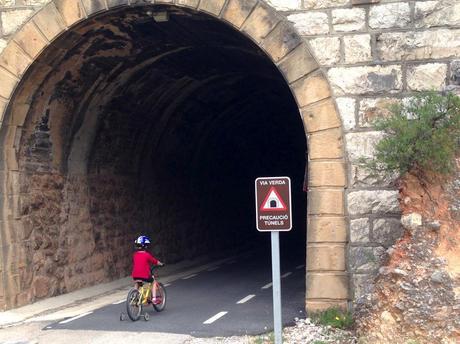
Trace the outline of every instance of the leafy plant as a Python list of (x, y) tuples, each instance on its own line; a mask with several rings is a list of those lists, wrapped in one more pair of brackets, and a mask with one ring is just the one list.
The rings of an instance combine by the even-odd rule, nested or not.
[(350, 328), (353, 324), (353, 320), (352, 316), (350, 312), (346, 312), (336, 308), (331, 308), (321, 312), (312, 315), (312, 320), (317, 323), (322, 325), (336, 327), (334, 328), (346, 329)]
[(360, 160), (363, 165), (372, 171), (378, 173), (392, 173), (397, 172), (401, 174), (408, 172), (414, 172), (422, 175), (429, 171), (447, 174), (453, 171), (455, 154), (459, 152), (460, 122), (460, 97), (449, 93), (443, 96), (433, 91), (418, 94), (412, 98), (405, 104), (390, 106), (391, 115), (385, 118), (378, 118), (373, 124), (376, 129), (384, 132), (384, 138), (376, 145), (374, 158)]

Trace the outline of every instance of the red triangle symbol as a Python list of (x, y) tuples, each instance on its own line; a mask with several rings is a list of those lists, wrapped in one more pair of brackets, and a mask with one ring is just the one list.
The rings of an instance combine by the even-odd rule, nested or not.
[(284, 211), (288, 210), (283, 200), (277, 191), (275, 187), (272, 186), (269, 190), (266, 197), (265, 198), (261, 205), (260, 210), (260, 211), (264, 212), (271, 211)]

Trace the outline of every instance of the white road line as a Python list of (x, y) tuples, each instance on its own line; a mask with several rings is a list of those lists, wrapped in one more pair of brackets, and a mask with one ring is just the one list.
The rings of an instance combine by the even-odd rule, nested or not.
[(267, 289), (271, 287), (272, 286), (272, 282), (271, 282), (267, 284), (262, 287), (261, 289)]
[(249, 295), (242, 299), (237, 302), (237, 304), (242, 304), (248, 301), (256, 296), (257, 295), (252, 294), (250, 295)]
[(116, 304), (120, 304), (126, 301), (126, 299), (122, 299), (124, 300), (115, 301), (117, 302), (111, 303), (115, 305)]
[(208, 272), (214, 271), (220, 268), (220, 266), (217, 266), (207, 269)]
[(164, 284), (164, 287), (167, 287), (171, 285), (171, 283), (168, 283)]
[(80, 318), (81, 318), (90, 314), (94, 312), (91, 311), (90, 312), (84, 313), (68, 319), (64, 320), (58, 323), (60, 324), (64, 324)]
[(52, 329), (52, 326), (47, 326), (46, 329)]
[(296, 269), (300, 269), (304, 267), (306, 265), (300, 265), (296, 266)]
[(194, 277), (198, 275), (196, 274), (193, 274), (186, 276), (181, 279), (186, 280)]
[(281, 278), (283, 278), (287, 277), (292, 274), (292, 272), (288, 272), (286, 273), (282, 275), (281, 274)]
[(222, 311), (224, 312), (220, 312), (215, 315), (204, 322), (202, 323), (205, 324), (210, 324), (214, 322), (228, 313), (227, 311)]

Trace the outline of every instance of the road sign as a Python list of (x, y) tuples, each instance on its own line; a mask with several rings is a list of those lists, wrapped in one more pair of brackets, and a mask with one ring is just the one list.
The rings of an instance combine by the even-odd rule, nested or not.
[(260, 177), (255, 180), (256, 206), (256, 217), (257, 229), (260, 231), (287, 231), (291, 230), (292, 226), (291, 195), (291, 182), (289, 177)]

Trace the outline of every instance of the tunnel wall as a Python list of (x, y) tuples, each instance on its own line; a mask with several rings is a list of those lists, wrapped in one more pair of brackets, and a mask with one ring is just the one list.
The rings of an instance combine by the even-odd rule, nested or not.
[[(309, 171), (307, 294), (307, 308), (316, 309), (334, 305), (345, 305), (347, 300), (356, 299), (364, 286), (371, 286), (370, 278), (377, 268), (380, 256), (399, 234), (397, 191), (390, 186), (390, 178), (373, 179), (355, 164), (359, 155), (372, 155), (372, 144), (380, 137), (369, 124), (371, 119), (385, 114), (385, 106), (409, 96), (414, 91), (442, 87), (458, 81), (459, 33), (458, 1), (318, 1), (282, 0), (260, 1), (216, 0), (210, 1), (174, 0), (155, 3), (171, 3), (196, 9), (213, 15), (234, 26), (264, 49), (283, 74), (293, 93), (301, 110), (308, 139)], [(2, 2), (0, 9), (2, 26), (0, 74), (0, 109), (3, 114), (3, 146), (4, 158), (2, 162), (3, 196), (1, 241), (2, 245), (1, 304), (7, 308), (27, 302), (17, 298), (21, 291), (21, 272), (29, 262), (22, 242), (28, 231), (18, 220), (21, 204), (19, 186), (36, 183), (50, 185), (48, 197), (61, 197), (63, 185), (59, 178), (39, 179), (22, 182), (18, 167), (19, 142), (28, 104), (27, 97), (19, 101), (15, 97), (14, 112), (10, 100), (28, 67), (40, 53), (68, 28), (94, 14), (118, 6), (128, 5), (128, 0), (32, 1), (11, 0)], [(131, 1), (131, 5), (150, 4), (154, 1)], [(45, 222), (47, 213), (54, 209), (47, 209), (42, 211)]]

